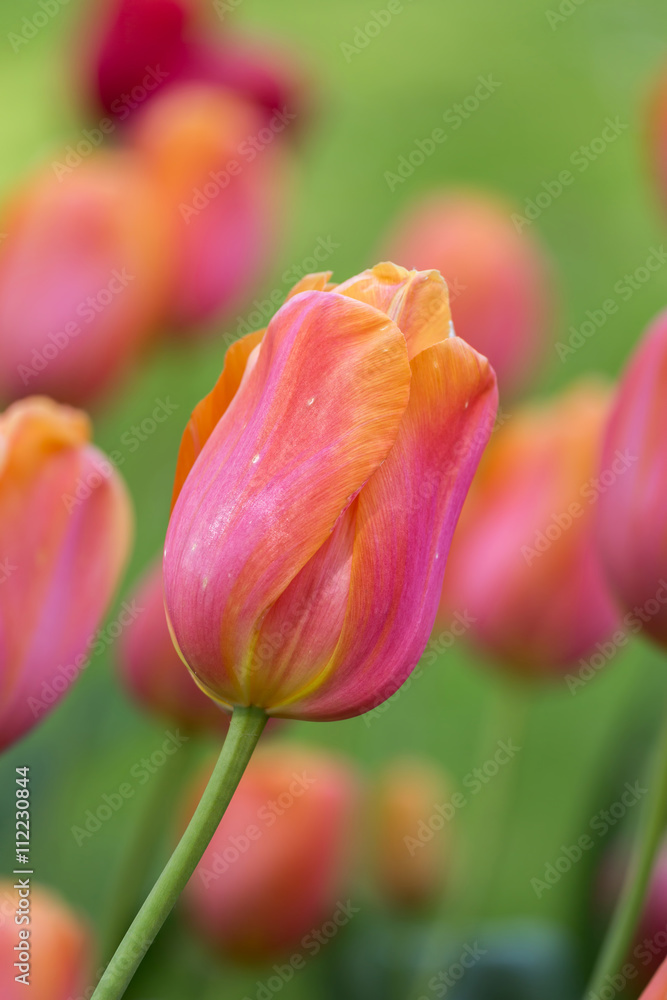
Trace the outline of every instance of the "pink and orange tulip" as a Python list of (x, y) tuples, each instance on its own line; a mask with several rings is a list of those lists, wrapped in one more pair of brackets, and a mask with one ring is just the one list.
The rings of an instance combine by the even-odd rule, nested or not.
[(20, 1000), (27, 995), (32, 1000), (70, 1000), (86, 995), (92, 984), (93, 954), (92, 934), (82, 919), (54, 893), (40, 885), (30, 884), (29, 911), (25, 907), (25, 890), (17, 889), (18, 881), (4, 878), (0, 884), (0, 994), (4, 1000)]
[(201, 688), (226, 706), (255, 705), (278, 717), (320, 720), (347, 718), (364, 712), (388, 698), (409, 676), (427, 643), (437, 608), (449, 545), (465, 495), (491, 431), (497, 404), (495, 376), (487, 361), (452, 333), (446, 285), (437, 272), (412, 272), (385, 263), (333, 287), (327, 274), (306, 276), (264, 330), (248, 335), (230, 347), (218, 384), (194, 411), (182, 442), (163, 565), (166, 609), (175, 641)]
[(513, 393), (529, 384), (543, 358), (549, 334), (553, 295), (551, 287), (549, 263), (540, 244), (531, 234), (517, 232), (511, 220), (511, 208), (485, 193), (456, 192), (430, 195), (409, 209), (396, 225), (385, 246), (388, 256), (409, 267), (435, 266), (449, 283), (453, 317), (456, 333), (490, 359), (497, 374), (501, 397)]
[(392, 762), (381, 774), (375, 801), (373, 852), (378, 885), (384, 897), (398, 908), (409, 910), (427, 907), (438, 899), (444, 887), (451, 845), (449, 831), (445, 829), (445, 821), (440, 815), (441, 830), (430, 831), (430, 839), (420, 840), (420, 827), (433, 815), (435, 807), (449, 798), (450, 792), (445, 775), (433, 764), (417, 759), (405, 759)]
[(523, 407), (495, 432), (466, 504), (446, 572), (440, 620), (448, 623), (453, 610), (465, 609), (471, 622), (470, 637), (497, 661), (522, 674), (537, 676), (560, 672), (594, 651), (596, 643), (607, 640), (619, 626), (618, 612), (608, 590), (596, 548), (594, 533), (596, 506), (601, 502), (600, 457), (603, 430), (610, 406), (610, 391), (597, 384), (580, 382), (551, 402)]
[(186, 731), (207, 731), (224, 735), (229, 727), (229, 715), (199, 689), (178, 655), (172, 641), (165, 616), (161, 562), (151, 568), (137, 588), (134, 595), (137, 607), (142, 610), (124, 632), (119, 641), (119, 665), (124, 685), (137, 703), (150, 712), (176, 722)]
[[(280, 205), (284, 196), (286, 160), (283, 148), (270, 140), (264, 148), (253, 143), (262, 128), (262, 118), (254, 106), (230, 92), (199, 84), (177, 87), (157, 97), (133, 123), (132, 141), (150, 169), (155, 187), (173, 228), (176, 251), (166, 310), (169, 324), (177, 330), (204, 323), (220, 312), (240, 307), (266, 268), (276, 244), (280, 221)], [(272, 138), (279, 133), (265, 129)], [(277, 122), (280, 130), (287, 125)]]
[(136, 157), (129, 153), (99, 154), (58, 178), (50, 170), (35, 178), (7, 207), (3, 227), (7, 235), (0, 246), (0, 396), (7, 400), (43, 392), (61, 401), (76, 404), (97, 399), (137, 358), (160, 317), (171, 262), (167, 227), (161, 205), (156, 200), (149, 177)]
[(346, 886), (354, 858), (354, 835), (357, 801), (356, 775), (342, 759), (306, 747), (278, 744), (259, 750), (251, 761), (232, 802), (189, 883), (184, 895), (190, 918), (199, 933), (214, 948), (240, 961), (268, 960), (302, 947), (303, 937), (333, 917)]
[(605, 434), (602, 462), (603, 469), (618, 455), (625, 456), (628, 470), (601, 496), (598, 513), (598, 540), (603, 563), (612, 589), (626, 610), (638, 617), (645, 632), (662, 644), (667, 644), (667, 458), (664, 439), (667, 416), (667, 311), (651, 326), (636, 350), (620, 382)]
[(0, 588), (0, 748), (4, 748), (28, 731), (57, 703), (86, 664), (88, 648), (113, 595), (128, 554), (132, 519), (129, 498), (122, 480), (102, 453), (90, 444), (90, 426), (86, 414), (57, 405), (45, 398), (33, 398), (13, 404), (0, 418), (0, 551), (3, 561)]
[(647, 987), (641, 995), (640, 1000), (667, 1000), (667, 959), (665, 959)]

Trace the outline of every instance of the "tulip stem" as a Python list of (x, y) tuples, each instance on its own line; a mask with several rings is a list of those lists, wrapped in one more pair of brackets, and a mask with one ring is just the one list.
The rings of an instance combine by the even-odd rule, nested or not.
[(262, 709), (251, 707), (235, 707), (229, 730), (213, 773), (191, 820), (178, 845), (122, 941), (93, 994), (92, 1000), (119, 1000), (124, 994), (140, 963), (175, 904), (201, 858), (229, 804), (267, 722), (267, 715)]
[(667, 815), (667, 721), (666, 717), (656, 748), (648, 789), (648, 794), (640, 819), (631, 859), (618, 903), (587, 989), (585, 994), (586, 998), (598, 997), (610, 978), (619, 972), (627, 957), (641, 914), (656, 856), (661, 840)]

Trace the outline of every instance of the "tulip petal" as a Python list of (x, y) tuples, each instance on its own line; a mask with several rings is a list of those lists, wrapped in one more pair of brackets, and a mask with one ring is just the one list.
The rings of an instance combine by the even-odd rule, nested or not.
[[(196, 461), (196, 476), (189, 477), (180, 493), (169, 527), (164, 562), (166, 606), (180, 650), (202, 686), (220, 700), (246, 704), (252, 649), (262, 617), (331, 534), (339, 517), (392, 449), (408, 402), (411, 376), (404, 337), (398, 327), (374, 308), (331, 292), (307, 291), (288, 301), (271, 321), (254, 365)], [(209, 626), (212, 618), (220, 623), (217, 635)]]
[(273, 704), (271, 713), (282, 717), (332, 720), (362, 713), (390, 697), (406, 679), (426, 646), (439, 602), (446, 559), (454, 528), (481, 454), (490, 436), (497, 405), (496, 379), (486, 360), (458, 338), (451, 338), (418, 354), (412, 361), (411, 396), (395, 446), (356, 500), (356, 528), (348, 608), (339, 644), (326, 669), (306, 687), (281, 704)]
[(325, 272), (317, 272), (306, 275), (298, 281), (296, 285), (291, 289), (287, 296), (288, 300), (296, 295), (304, 291), (313, 290), (323, 291), (330, 290), (329, 285), (332, 272), (329, 271)]
[(230, 346), (226, 353), (223, 370), (214, 388), (195, 407), (183, 434), (178, 455), (172, 499), (172, 509), (187, 477), (196, 459), (234, 397), (241, 383), (250, 355), (257, 344), (260, 344), (266, 330), (262, 329), (244, 336)]
[(367, 302), (385, 313), (400, 327), (407, 341), (409, 358), (438, 343), (450, 335), (452, 328), (447, 285), (438, 271), (411, 271), (386, 261), (338, 285), (336, 289), (339, 293)]

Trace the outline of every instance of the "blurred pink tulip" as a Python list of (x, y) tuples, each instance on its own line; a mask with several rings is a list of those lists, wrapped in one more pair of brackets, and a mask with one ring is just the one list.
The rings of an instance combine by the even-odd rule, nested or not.
[(433, 193), (408, 209), (395, 225), (383, 248), (383, 254), (407, 267), (436, 267), (449, 284), (453, 322), (456, 333), (488, 358), (497, 374), (501, 399), (529, 385), (545, 353), (550, 331), (553, 296), (549, 263), (540, 244), (531, 234), (518, 232), (511, 220), (511, 208), (486, 193), (463, 192)]
[(92, 28), (97, 41), (93, 47), (91, 63), (92, 88), (102, 108), (120, 122), (127, 120), (136, 109), (162, 89), (185, 83), (211, 84), (229, 90), (253, 103), (265, 118), (286, 108), (301, 120), (307, 110), (311, 86), (294, 53), (285, 51), (275, 44), (248, 39), (225, 30), (217, 36), (203, 17), (206, 5), (197, 0), (111, 0), (102, 18)]
[(601, 497), (598, 512), (598, 540), (604, 566), (613, 590), (627, 611), (639, 619), (639, 627), (663, 645), (667, 643), (667, 450), (665, 446), (665, 428), (667, 424), (667, 311), (653, 323), (638, 346), (619, 384), (604, 439), (602, 467), (606, 468), (622, 455), (627, 466), (626, 470)]
[(88, 650), (117, 585), (128, 554), (131, 535), (131, 505), (123, 482), (105, 456), (90, 444), (90, 427), (86, 415), (42, 398), (31, 398), (12, 405), (0, 418), (0, 702), (0, 749), (8, 746), (34, 726), (59, 701), (86, 664)]
[(204, 690), (224, 705), (256, 705), (276, 717), (332, 721), (364, 713), (390, 697), (410, 675), (428, 642), (440, 595), (446, 558), (461, 506), (491, 431), (497, 403), (495, 376), (487, 361), (451, 332), (446, 284), (437, 272), (410, 272), (386, 262), (332, 287), (327, 274), (308, 275), (298, 284), (264, 331), (248, 335), (230, 347), (217, 386), (196, 408), (184, 434), (176, 474), (175, 501), (168, 530), (163, 565), (167, 613), (178, 648)]
[(72, 404), (96, 400), (135, 360), (155, 326), (161, 310), (170, 266), (168, 227), (150, 181), (136, 157), (128, 153), (98, 154), (57, 178), (51, 170), (35, 178), (7, 207), (3, 227), (7, 235), (0, 245), (0, 396), (9, 400), (38, 392)]
[(667, 70), (664, 70), (656, 83), (649, 110), (649, 151), (652, 166), (659, 193), (663, 205), (667, 210)]
[(605, 488), (599, 478), (602, 435), (610, 404), (610, 392), (593, 382), (575, 384), (552, 401), (521, 408), (494, 433), (465, 506), (453, 544), (446, 574), (438, 625), (447, 627), (453, 611), (465, 612), (470, 622), (470, 637), (500, 663), (523, 674), (539, 676), (560, 672), (591, 654), (619, 628), (619, 616), (604, 579), (594, 540), (595, 509)]
[(274, 140), (290, 123), (276, 115), (275, 128), (264, 125), (254, 106), (228, 92), (204, 85), (184, 85), (164, 93), (142, 111), (133, 124), (132, 140), (152, 172), (154, 185), (175, 230), (177, 253), (167, 309), (168, 320), (176, 329), (204, 323), (218, 313), (240, 307), (267, 267), (275, 247), (284, 207), (287, 164), (281, 144)]
[(352, 864), (357, 798), (356, 778), (350, 767), (337, 757), (299, 745), (277, 744), (259, 748), (249, 765), (229, 807), (184, 893), (190, 920), (204, 939), (222, 952), (240, 961), (265, 961), (303, 947), (303, 937), (335, 916), (338, 907), (348, 902), (345, 890)]
[(119, 642), (119, 662), (123, 680), (132, 697), (145, 709), (175, 722), (188, 731), (210, 731), (223, 736), (228, 730), (230, 716), (198, 688), (191, 674), (178, 655), (169, 632), (164, 607), (161, 559), (146, 575), (133, 595), (136, 606), (141, 611), (124, 632)]
[[(3, 1000), (22, 1000), (25, 996), (33, 1000), (75, 1000), (90, 995), (93, 979), (93, 938), (88, 926), (54, 893), (30, 880), (29, 910), (25, 910), (25, 889), (22, 903), (17, 881), (4, 878), (0, 883), (0, 995)], [(16, 915), (18, 909), (21, 914), (17, 922)]]

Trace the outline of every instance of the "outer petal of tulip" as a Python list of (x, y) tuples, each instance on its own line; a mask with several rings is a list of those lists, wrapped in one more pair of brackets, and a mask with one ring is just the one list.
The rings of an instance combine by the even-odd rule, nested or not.
[(164, 568), (166, 606), (181, 652), (201, 684), (219, 699), (228, 703), (246, 703), (258, 628), (268, 609), (332, 533), (338, 519), (393, 446), (408, 400), (411, 380), (405, 341), (399, 329), (383, 314), (369, 306), (330, 292), (304, 292), (287, 302), (270, 323), (257, 360), (204, 447), (176, 502), (167, 535)]
[(609, 581), (618, 599), (652, 637), (663, 644), (667, 643), (667, 492), (665, 488), (667, 465), (664, 438), (667, 415), (667, 311), (652, 325), (639, 345), (620, 383), (606, 431), (601, 465), (603, 469), (618, 467), (623, 471), (600, 498), (597, 527), (600, 550)]
[(457, 334), (488, 358), (496, 371), (502, 397), (514, 393), (529, 382), (543, 356), (548, 336), (552, 297), (547, 260), (539, 244), (527, 233), (518, 232), (511, 220), (511, 208), (486, 193), (463, 192), (433, 193), (412, 207), (400, 218), (386, 242), (385, 251), (389, 257), (411, 267), (436, 267), (449, 283), (453, 318)]
[(604, 578), (594, 540), (595, 509), (601, 497), (598, 476), (602, 434), (610, 403), (610, 393), (598, 384), (580, 383), (552, 402), (521, 408), (494, 434), (465, 508), (449, 559), (439, 619), (448, 623), (453, 610), (466, 612), (472, 622), (470, 636), (499, 662), (509, 668), (530, 675), (546, 675), (563, 670), (593, 651), (596, 643), (608, 639), (621, 623)]
[(148, 572), (135, 593), (136, 605), (140, 612), (133, 622), (126, 628), (119, 642), (119, 664), (124, 683), (133, 698), (146, 710), (176, 722), (186, 731), (208, 731), (224, 735), (229, 727), (229, 715), (199, 689), (174, 647), (167, 624), (164, 606), (161, 562)]
[(447, 801), (451, 793), (448, 780), (439, 768), (427, 761), (406, 758), (393, 761), (381, 774), (375, 801), (373, 850), (377, 882), (384, 897), (398, 908), (409, 910), (423, 908), (435, 902), (442, 893), (450, 850), (448, 823), (427, 841), (419, 837), (421, 826), (432, 816), (437, 805)]
[[(93, 942), (90, 928), (58, 896), (40, 885), (31, 884), (30, 905), (30, 923), (17, 926), (14, 919), (19, 902), (18, 890), (14, 887), (15, 880), (4, 879), (0, 884), (0, 990), (3, 1000), (20, 1000), (27, 995), (32, 1000), (68, 1000), (86, 995), (93, 982)], [(21, 930), (29, 932), (29, 976), (28, 983), (16, 979), (23, 972), (14, 965), (21, 957), (15, 948), (23, 942), (19, 938)]]
[(170, 261), (167, 223), (148, 178), (137, 158), (128, 153), (100, 154), (57, 178), (52, 171), (36, 178), (9, 207), (2, 227), (8, 235), (0, 247), (0, 396), (10, 399), (36, 392), (45, 392), (60, 400), (75, 403), (97, 398), (137, 357), (155, 327), (163, 302)]
[(345, 761), (311, 748), (276, 744), (257, 750), (231, 803), (184, 894), (190, 918), (203, 938), (216, 948), (238, 960), (264, 961), (300, 949), (303, 936), (333, 917), (347, 881), (353, 853), (357, 791), (355, 775)]
[(255, 107), (229, 92), (202, 85), (183, 85), (158, 96), (135, 120), (132, 131), (133, 142), (150, 166), (155, 184), (177, 234), (178, 255), (171, 284), (170, 321), (178, 329), (201, 323), (219, 313), (241, 306), (270, 260), (281, 224), (281, 208), (285, 200), (286, 160), (283, 148), (274, 141), (257, 151), (251, 141), (263, 125)]
[(646, 989), (641, 995), (640, 1000), (665, 1000), (667, 997), (667, 958), (660, 967)]
[(90, 430), (86, 415), (35, 397), (13, 405), (0, 418), (0, 551), (4, 560), (0, 599), (0, 747), (6, 747), (34, 726), (60, 698), (85, 664), (89, 643), (111, 599), (127, 557), (131, 533), (131, 508), (124, 484), (105, 456), (89, 443)]
[[(434, 621), (450, 539), (463, 499), (490, 432), (496, 403), (495, 379), (486, 361), (450, 333), (446, 285), (434, 272), (421, 276), (386, 263), (330, 291), (329, 274), (309, 276), (298, 286), (315, 290), (298, 292), (278, 312), (260, 346), (239, 345), (241, 364), (229, 365), (240, 388), (226, 410), (226, 393), (221, 393), (223, 415), (210, 433), (216, 410), (210, 396), (201, 415), (186, 431), (177, 484), (187, 479), (174, 509), (165, 551), (166, 602), (176, 643), (204, 690), (226, 704), (257, 704), (273, 715), (294, 718), (332, 719), (357, 715), (386, 699), (403, 683), (421, 655)], [(264, 447), (245, 445), (275, 406), (279, 408), (279, 427)], [(292, 344), (308, 361), (291, 367)], [(267, 379), (267, 407), (257, 389)], [(241, 492), (256, 481), (258, 494)], [(314, 407), (304, 423), (303, 407)], [(249, 466), (260, 462), (257, 479)]]

